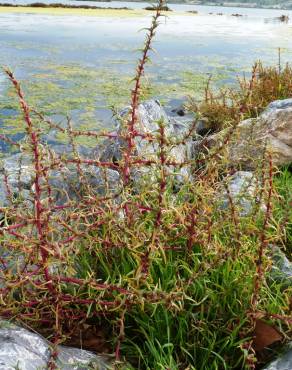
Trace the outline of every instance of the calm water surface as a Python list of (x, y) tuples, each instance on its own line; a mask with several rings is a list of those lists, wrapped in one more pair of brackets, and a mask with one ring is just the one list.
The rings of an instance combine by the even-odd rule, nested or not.
[[(23, 83), (24, 88), (28, 95), (30, 103), (61, 121), (64, 113), (72, 116), (74, 124), (84, 128), (109, 127), (111, 113), (110, 106), (122, 107), (128, 100), (128, 88), (138, 54), (134, 51), (143, 43), (144, 31), (138, 31), (149, 25), (151, 14), (137, 18), (115, 17), (59, 16), (51, 15), (16, 14), (8, 13), (0, 13), (0, 64), (9, 66)], [(152, 56), (152, 64), (147, 68), (146, 92), (162, 99), (168, 109), (183, 100), (188, 95), (199, 96), (208, 77), (212, 74), (215, 85), (231, 83), (238, 74), (247, 73), (255, 60), (260, 59), (269, 64), (276, 64), (278, 60), (278, 48), (281, 48), (282, 63), (290, 61), (292, 48), (292, 24), (279, 23), (274, 19), (281, 14), (289, 14), (292, 20), (292, 11), (210, 7), (170, 4), (171, 9), (178, 10), (161, 21), (154, 46), (156, 51)], [(2, 130), (18, 137), (22, 129), (20, 121), (17, 117), (15, 99), (10, 95), (8, 81), (0, 73), (0, 126)], [(136, 9), (145, 7), (146, 3), (111, 2), (109, 3), (64, 1), (68, 3), (113, 7), (125, 6)], [(189, 10), (198, 10), (198, 15), (182, 13)], [(233, 13), (241, 13), (244, 17), (232, 17)], [(29, 0), (19, 0), (14, 3), (29, 3)], [(224, 13), (220, 17), (217, 13)]]

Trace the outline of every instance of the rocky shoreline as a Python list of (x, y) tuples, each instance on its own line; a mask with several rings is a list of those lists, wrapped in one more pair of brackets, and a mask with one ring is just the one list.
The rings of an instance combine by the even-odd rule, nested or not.
[[(184, 183), (184, 177), (191, 177), (190, 166), (183, 163), (192, 162), (205, 150), (209, 150), (216, 147), (226, 150), (230, 166), (234, 169), (231, 179), (240, 179), (233, 182), (244, 185), (247, 179), (254, 180), (253, 171), (263, 159), (264, 154), (267, 150), (272, 157), (273, 165), (279, 166), (292, 164), (292, 98), (271, 103), (267, 108), (258, 118), (242, 121), (236, 128), (226, 143), (229, 128), (216, 133), (208, 132), (204, 120), (197, 120), (195, 130), (192, 135), (188, 135), (192, 122), (188, 121), (188, 117), (168, 117), (158, 100), (147, 101), (139, 105), (138, 110), (139, 119), (137, 125), (139, 132), (144, 135), (155, 133), (159, 128), (158, 121), (162, 119), (165, 123), (165, 139), (174, 140), (169, 155), (170, 159), (175, 160), (177, 165), (181, 164), (181, 170), (176, 175), (178, 183)], [(26, 191), (32, 191), (34, 169), (30, 157), (25, 153), (17, 153), (2, 160), (0, 166), (0, 177), (2, 181), (2, 187), (0, 193), (0, 207), (5, 207), (9, 202), (8, 195), (4, 185), (4, 177), (7, 176), (7, 182), (12, 191), (18, 194), (19, 186)], [(94, 159), (103, 162), (110, 162), (114, 164), (120, 160), (126, 144), (122, 137), (122, 128), (116, 120), (116, 130), (110, 134), (110, 138), (106, 139), (92, 150), (81, 145), (80, 150), (80, 156)], [(62, 188), (68, 191), (71, 183), (75, 183), (77, 175), (72, 168), (70, 174), (64, 181), (59, 174), (53, 172), (49, 174), (53, 186), (57, 191), (56, 196), (59, 203), (65, 201), (58, 198)], [(142, 138), (136, 138), (136, 156), (146, 159), (151, 159), (158, 149), (157, 143), (146, 140)], [(100, 193), (104, 191), (99, 167), (88, 171), (91, 186), (96, 187)], [(70, 153), (70, 148), (63, 145), (54, 145), (49, 148), (56, 156)], [(119, 183), (120, 175), (117, 168), (105, 170), (114, 183)], [(133, 180), (138, 182), (139, 174), (135, 172)], [(121, 116), (125, 115), (130, 108), (126, 108), (121, 112)], [(188, 138), (182, 143), (178, 142), (186, 136)], [(240, 193), (240, 186), (235, 192)], [(169, 171), (173, 171), (170, 166)]]

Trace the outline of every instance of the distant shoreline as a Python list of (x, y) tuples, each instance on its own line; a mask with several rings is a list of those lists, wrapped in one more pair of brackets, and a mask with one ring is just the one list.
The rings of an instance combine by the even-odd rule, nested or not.
[[(129, 17), (134, 16), (144, 16), (150, 12), (145, 9), (135, 9), (127, 7), (115, 7), (107, 6), (109, 7), (90, 5), (81, 5), (67, 4), (54, 2), (50, 3), (35, 2), (30, 4), (22, 4), (0, 3), (0, 13), (10, 12), (11, 13), (21, 13), (44, 14), (49, 14), (64, 15), (77, 14), (91, 16), (120, 16), (124, 15)], [(248, 9), (266, 9), (287, 11), (292, 9), (286, 9), (271, 7), (265, 7), (251, 6), (228, 3), (224, 3), (224, 5), (214, 4), (205, 4), (184, 2), (178, 3), (169, 1), (171, 11), (171, 4), (184, 5), (191, 5), (203, 7), (233, 8)], [(184, 11), (174, 10), (173, 13), (182, 13), (190, 15), (191, 11)], [(90, 0), (97, 3), (104, 1), (110, 4), (112, 0)], [(134, 1), (128, 0), (129, 3)], [(86, 0), (78, 0), (82, 2)], [(145, 6), (148, 4), (145, 1)], [(141, 0), (140, 3), (144, 3)]]
[[(170, 4), (183, 5), (192, 5), (219, 7), (228, 8), (233, 7), (237, 8), (256, 9), (260, 9), (281, 10), (285, 11), (290, 10), (292, 10), (292, 6), (291, 4), (291, 8), (284, 8), (282, 3), (280, 6), (274, 5), (276, 6), (262, 6), (258, 4), (253, 3), (249, 3), (233, 2), (229, 2), (227, 1), (220, 4), (216, 3), (213, 3), (211, 0), (209, 3), (201, 2), (200, 0), (196, 1), (184, 1), (178, 2), (174, 0), (168, 0), (166, 4), (172, 5)], [(136, 2), (148, 4), (147, 0), (139, 1), (141, 0), (127, 0), (127, 2)], [(89, 1), (95, 2), (110, 2), (113, 0), (91, 0)], [(89, 0), (77, 0), (80, 1), (87, 1)], [(115, 1), (119, 1), (124, 2), (120, 0), (115, 0)]]
[[(23, 5), (16, 4), (0, 3), (0, 14), (6, 13), (23, 14), (40, 14), (65, 16), (76, 15), (80, 16), (99, 17), (124, 17), (128, 18), (137, 17), (145, 17), (151, 15), (151, 11), (144, 9), (133, 9), (125, 7), (118, 8), (114, 7), (101, 7), (97, 6), (77, 5), (73, 5), (57, 3), (47, 4), (39, 3), (35, 3)], [(170, 13), (179, 14), (183, 14), (187, 16), (191, 16), (195, 15), (185, 11), (174, 11)], [(165, 11), (165, 13), (169, 14), (169, 11)]]
[(64, 16), (77, 16), (100, 17), (124, 17), (129, 18), (136, 17), (140, 17), (144, 16), (148, 14), (149, 16), (149, 11), (143, 10), (137, 10), (129, 9), (96, 7), (74, 6), (58, 6), (60, 7), (52, 6), (42, 6), (18, 5), (7, 5), (0, 4), (0, 14), (32, 14)]
[[(233, 8), (250, 9), (259, 9), (276, 10), (280, 10), (287, 11), (292, 10), (292, 9), (280, 7), (272, 6), (264, 6), (256, 5), (245, 3), (231, 3), (233, 2), (227, 3), (229, 2), (224, 3), (224, 5), (210, 2), (211, 3), (205, 4), (207, 3), (197, 3), (192, 5), (206, 6), (219, 7), (226, 8), (230, 8), (235, 7)], [(100, 0), (90, 0), (93, 1), (102, 1)], [(190, 4), (186, 2), (182, 4)], [(85, 0), (78, 0), (81, 1), (87, 1)], [(134, 0), (128, 0), (130, 2)], [(112, 0), (108, 0), (106, 1), (110, 1)]]
[[(75, 5), (71, 4), (55, 3), (46, 4), (48, 3), (35, 2), (37, 3), (25, 4), (18, 4), (4, 3), (0, 3), (0, 8), (6, 7), (7, 8), (45, 8), (60, 9), (83, 9), (96, 10), (96, 9), (100, 10), (104, 9), (111, 10), (133, 10), (133, 9), (126, 7), (103, 7), (87, 5)], [(111, 2), (107, 0), (106, 2)]]

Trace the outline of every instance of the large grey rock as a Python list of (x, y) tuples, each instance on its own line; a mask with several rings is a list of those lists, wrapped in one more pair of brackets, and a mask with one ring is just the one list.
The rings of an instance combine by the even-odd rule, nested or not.
[[(234, 134), (226, 148), (228, 152), (231, 164), (240, 165), (246, 169), (254, 169), (262, 159), (266, 149), (272, 154), (273, 164), (278, 166), (292, 163), (292, 99), (286, 99), (273, 102), (267, 108), (258, 118), (243, 120), (237, 127)], [(217, 143), (221, 143), (223, 136), (221, 132), (210, 137), (210, 142)]]
[[(193, 148), (191, 135), (182, 143), (189, 130), (188, 123), (183, 119), (169, 118), (159, 102), (155, 100), (150, 100), (139, 105), (137, 113), (138, 119), (135, 129), (142, 135), (159, 135), (159, 120), (165, 124), (165, 138), (168, 144), (166, 150), (167, 160), (176, 163), (176, 167), (171, 165), (167, 167), (168, 173), (175, 175), (175, 179), (182, 183), (185, 179), (190, 177), (190, 165), (183, 165), (192, 158), (192, 152)], [(48, 173), (49, 184), (52, 188), (52, 193), (59, 206), (70, 200), (78, 200), (82, 195), (87, 184), (96, 195), (116, 194), (120, 189), (120, 175), (118, 171), (108, 168), (104, 168), (88, 165), (81, 165), (83, 176), (79, 175), (77, 167), (70, 164), (67, 168), (63, 167), (62, 171), (52, 170)], [(18, 153), (3, 160), (0, 166), (0, 207), (5, 207), (11, 204), (11, 200), (8, 195), (7, 187), (4, 180), (6, 175), (12, 198), (16, 195), (25, 199), (30, 198), (29, 191), (34, 191), (34, 169), (30, 156)], [(106, 140), (91, 151), (80, 147), (80, 155), (86, 158), (97, 158), (101, 161), (106, 162), (118, 163), (122, 158), (123, 151), (126, 147), (126, 143), (122, 136), (123, 130), (122, 124), (129, 112), (129, 108), (125, 108), (120, 115), (120, 119), (116, 121), (117, 130), (111, 139)], [(159, 162), (159, 146), (158, 139), (148, 140), (138, 135), (135, 139), (135, 155), (144, 160), (155, 161)], [(71, 158), (70, 148), (60, 144), (50, 146), (50, 155), (48, 152), (46, 146), (42, 144), (43, 157), (48, 159), (52, 156), (57, 157), (64, 154), (66, 158)], [(149, 175), (150, 166), (137, 166), (132, 175), (137, 180), (145, 175)], [(47, 184), (42, 184), (45, 189)]]
[[(49, 182), (53, 196), (57, 204), (58, 205), (62, 205), (68, 201), (81, 199), (84, 194), (88, 195), (107, 196), (116, 194), (121, 190), (120, 176), (119, 172), (108, 168), (101, 168), (96, 166), (82, 165), (80, 167), (82, 176), (80, 176), (76, 167), (63, 168), (63, 171), (51, 171), (49, 174)], [(86, 186), (90, 188), (90, 193), (86, 190)]]
[(33, 176), (34, 172), (33, 167), (29, 156), (18, 153), (6, 158), (2, 159), (0, 163), (0, 207), (6, 207), (16, 200), (21, 198), (26, 199), (29, 197), (29, 190), (32, 184), (33, 180)]
[[(165, 129), (165, 138), (168, 143), (166, 150), (168, 161), (172, 161), (178, 164), (183, 164), (192, 158), (192, 137), (186, 139), (184, 143), (180, 143), (187, 134), (189, 129), (188, 125), (182, 120), (172, 117), (169, 118), (163, 108), (157, 100), (149, 100), (139, 105), (137, 111), (137, 120), (135, 129), (139, 134), (144, 135), (150, 134), (158, 137), (159, 133), (159, 122), (163, 122)], [(106, 140), (93, 150), (93, 156), (97, 157), (102, 161), (115, 163), (121, 160), (122, 156), (127, 144), (123, 137), (124, 128), (123, 124), (127, 119), (129, 108), (127, 108), (120, 113), (120, 119), (116, 125), (116, 132), (112, 134), (114, 137)], [(144, 138), (146, 137), (137, 136), (135, 139), (135, 148), (134, 155), (144, 160), (148, 160), (159, 161), (159, 143), (158, 139), (150, 140)], [(188, 177), (190, 174), (187, 166), (183, 166), (177, 170), (177, 174), (181, 182), (184, 177)], [(168, 166), (169, 173), (175, 173), (177, 169), (173, 166)], [(144, 168), (140, 171), (146, 171), (148, 170)]]
[(279, 247), (275, 246), (271, 246), (271, 252), (272, 266), (271, 270), (269, 274), (269, 278), (280, 283), (285, 287), (291, 287), (292, 285), (292, 264), (288, 259), (284, 253)]
[(0, 166), (0, 173), (7, 176), (8, 183), (13, 189), (17, 189), (19, 186), (26, 189), (29, 189), (32, 183), (34, 174), (34, 170), (30, 156), (21, 153), (17, 153), (2, 160), (2, 164)]
[[(47, 365), (50, 358), (51, 349), (49, 343), (42, 337), (25, 329), (5, 321), (0, 321), (0, 370), (43, 370), (47, 369)], [(105, 370), (110, 368), (111, 361), (109, 357), (105, 356), (99, 356), (87, 351), (75, 348), (59, 346), (58, 350), (57, 365), (60, 370), (87, 370), (94, 369)]]
[(280, 354), (278, 358), (263, 369), (264, 370), (291, 370), (292, 368), (292, 341), (287, 347), (286, 351), (284, 353)]
[(238, 210), (240, 215), (243, 216), (250, 214), (254, 206), (258, 203), (259, 199), (257, 197), (258, 181), (254, 173), (246, 171), (238, 171), (231, 176), (224, 179), (226, 187), (228, 188), (228, 193), (225, 189), (220, 195), (220, 205), (221, 209), (227, 209), (230, 205), (230, 198)]
[(277, 100), (273, 102), (271, 102), (263, 113), (262, 115), (269, 114), (274, 111), (277, 110), (282, 110), (291, 109), (292, 107), (292, 98), (288, 98), (290, 99)]
[(10, 203), (10, 199), (9, 194), (7, 190), (7, 188), (5, 184), (5, 179), (4, 175), (0, 175), (0, 207), (7, 207)]
[[(120, 176), (118, 172), (109, 168), (103, 168), (92, 165), (80, 165), (83, 177), (80, 177), (76, 166), (70, 165), (59, 170), (52, 170), (48, 172), (49, 184), (51, 187), (53, 197), (56, 201), (57, 205), (61, 205), (65, 203), (69, 200), (76, 200), (83, 196), (85, 186), (89, 186), (93, 194), (98, 195), (103, 195), (112, 194), (119, 191)], [(18, 200), (26, 200), (26, 206), (31, 207), (33, 203), (34, 181), (34, 169), (31, 158), (25, 154), (19, 153), (3, 159), (0, 165), (0, 207), (7, 207)], [(56, 154), (64, 153), (69, 156), (71, 152), (65, 152), (64, 148), (56, 147), (61, 153), (56, 153), (53, 148), (49, 148)], [(47, 196), (44, 190), (43, 199)], [(43, 182), (43, 185), (43, 190), (47, 189)], [(7, 180), (8, 189), (6, 184), (5, 175)]]

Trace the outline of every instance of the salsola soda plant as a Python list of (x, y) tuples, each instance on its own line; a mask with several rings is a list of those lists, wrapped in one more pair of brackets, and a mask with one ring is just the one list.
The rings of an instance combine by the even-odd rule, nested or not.
[(231, 88), (222, 88), (217, 91), (212, 90), (211, 85), (211, 80), (209, 80), (206, 86), (203, 101), (197, 102), (191, 99), (187, 105), (189, 110), (194, 112), (206, 121), (205, 124), (211, 132), (217, 131), (229, 125), (236, 125), (240, 120), (244, 119), (257, 117), (267, 106), (271, 102), (280, 99), (288, 98), (292, 97), (292, 67), (287, 63), (283, 68), (281, 65), (281, 60), (279, 55), (279, 65), (275, 67), (267, 67), (263, 65), (261, 61), (256, 62), (253, 67), (249, 79), (245, 76), (242, 78), (238, 77), (237, 81), (237, 85)]
[[(259, 199), (255, 200), (252, 215), (242, 215), (239, 205), (235, 204), (228, 189), (228, 177), (230, 173), (223, 146), (204, 152), (193, 159), (180, 161), (173, 155), (174, 149), (183, 146), (193, 134), (195, 124), (178, 137), (169, 137), (167, 123), (159, 119), (153, 132), (142, 131), (138, 118), (141, 83), (163, 4), (161, 0), (157, 6), (136, 71), (129, 112), (122, 117), (118, 133), (75, 130), (69, 119), (65, 127), (48, 119), (27, 104), (20, 84), (11, 71), (5, 70), (14, 87), (19, 100), (26, 132), (25, 138), (19, 143), (1, 135), (4, 141), (20, 153), (17, 173), (4, 172), (3, 179), (7, 201), (1, 209), (0, 295), (1, 301), (0, 316), (24, 323), (46, 336), (52, 343), (52, 357), (48, 367), (55, 369), (56, 345), (78, 339), (77, 344), (86, 349), (86, 331), (98, 332), (103, 342), (91, 349), (115, 353), (116, 367), (143, 369), (226, 369), (255, 368), (261, 355), (259, 347), (255, 344), (254, 329), (258, 320), (268, 320), (279, 326), (283, 335), (287, 335), (292, 322), (289, 316), (289, 289), (284, 289), (276, 282), (266, 282), (269, 267), (268, 244), (280, 242), (282, 238), (273, 214), (273, 203), (279, 198), (273, 183), (274, 166), (268, 152), (263, 165), (257, 169)], [(70, 151), (60, 154), (46, 143), (46, 135), (51, 129), (68, 138)], [(99, 148), (95, 156), (83, 154), (77, 141), (83, 137), (95, 140)], [(121, 153), (107, 158), (99, 154), (103, 144), (108, 145), (119, 142)], [(229, 207), (221, 207), (220, 193), (222, 188), (227, 190)], [(137, 149), (139, 145), (156, 149), (147, 154)], [(31, 187), (25, 186), (28, 167), (31, 172)], [(128, 365), (121, 365), (126, 356)], [(226, 143), (232, 132), (226, 134)], [(264, 203), (265, 211), (259, 206)]]

